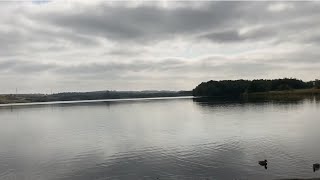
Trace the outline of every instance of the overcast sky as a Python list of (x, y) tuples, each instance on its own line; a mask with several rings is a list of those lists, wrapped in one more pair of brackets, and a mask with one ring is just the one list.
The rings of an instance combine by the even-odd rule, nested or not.
[(142, 90), (146, 89), (179, 90), (190, 90), (203, 81), (229, 79), (245, 79), (293, 77), (305, 80), (312, 80), (320, 77), (320, 2), (183, 2), (137, 2), (69, 1), (47, 1), (20, 2), (0, 2), (0, 80), (1, 86), (0, 93), (14, 93), (17, 87), (19, 93), (34, 92), (49, 93), (52, 88), (52, 92), (71, 91), (112, 90)]

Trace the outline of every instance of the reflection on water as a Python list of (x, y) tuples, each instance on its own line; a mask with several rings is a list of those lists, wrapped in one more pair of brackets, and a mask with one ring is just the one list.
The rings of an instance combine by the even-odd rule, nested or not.
[[(293, 101), (267, 101), (194, 98), (196, 99), (178, 99), (156, 100), (121, 102), (107, 102), (9, 107), (0, 107), (0, 179), (81, 179), (220, 179), (264, 179), (298, 177), (320, 177), (319, 171), (313, 172), (313, 164), (320, 160), (320, 146), (318, 142), (320, 135), (318, 128), (320, 124), (320, 104), (317, 98), (302, 99)], [(268, 159), (268, 169), (261, 167), (257, 162), (264, 159)]]
[(314, 164), (313, 165), (313, 170), (314, 172), (319, 170), (320, 168), (320, 164), (318, 163)]

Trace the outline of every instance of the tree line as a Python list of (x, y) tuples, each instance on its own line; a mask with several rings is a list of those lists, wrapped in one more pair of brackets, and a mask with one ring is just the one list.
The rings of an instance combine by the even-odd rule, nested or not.
[(45, 96), (45, 101), (60, 101), (81, 100), (88, 100), (107, 99), (114, 99), (135, 98), (142, 98), (163, 97), (168, 97), (183, 96), (187, 96), (192, 94), (191, 91), (97, 91), (93, 92), (71, 92), (59, 93)]
[(310, 81), (306, 82), (293, 78), (286, 78), (282, 79), (277, 79), (269, 80), (265, 79), (247, 80), (228, 80), (214, 81), (212, 80), (207, 82), (203, 82), (196, 87), (192, 92), (194, 96), (239, 96), (248, 93), (262, 92), (277, 91), (281, 91), (299, 89), (320, 88), (320, 80)]
[(0, 95), (0, 104), (13, 103), (19, 103), (40, 102), (61, 101), (65, 101), (88, 100), (111, 99), (139, 98), (144, 98), (167, 97), (188, 96), (192, 96), (192, 91), (111, 91), (105, 90), (107, 91), (80, 92), (67, 92), (52, 94), (4, 94)]

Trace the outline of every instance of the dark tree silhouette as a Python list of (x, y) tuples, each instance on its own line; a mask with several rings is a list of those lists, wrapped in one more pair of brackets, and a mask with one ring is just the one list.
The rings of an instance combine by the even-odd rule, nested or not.
[(281, 79), (267, 80), (261, 79), (249, 81), (250, 80), (232, 80), (212, 81), (204, 82), (197, 86), (192, 92), (194, 96), (239, 96), (248, 93), (260, 92), (279, 91), (299, 89), (304, 89), (316, 87), (317, 82), (320, 88), (320, 81), (308, 82), (304, 82), (301, 80), (290, 78), (285, 78)]

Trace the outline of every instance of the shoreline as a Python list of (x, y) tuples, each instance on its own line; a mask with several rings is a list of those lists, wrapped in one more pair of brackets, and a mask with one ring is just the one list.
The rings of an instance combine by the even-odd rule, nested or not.
[[(65, 100), (57, 101), (52, 100), (44, 101), (35, 101), (29, 100), (25, 97), (37, 98), (47, 96), (40, 94), (20, 94), (16, 95), (0, 95), (0, 107), (8, 106), (29, 105), (33, 105), (56, 104), (67, 104), (78, 103), (101, 102), (107, 102), (122, 101), (145, 100), (167, 99), (190, 98), (196, 98), (200, 96), (185, 95), (169, 96), (142, 97), (118, 98), (113, 98), (91, 99)], [(249, 93), (245, 93), (240, 96), (241, 98), (250, 99), (250, 98), (255, 99), (273, 99), (282, 100), (295, 99), (299, 99), (307, 97), (316, 96), (320, 95), (320, 89), (312, 88), (310, 89), (297, 89), (282, 91), (257, 92)], [(230, 96), (224, 96), (222, 97), (229, 98), (233, 98)], [(214, 96), (214, 97), (218, 98), (223, 96)], [(13, 97), (13, 100), (7, 97)], [(210, 98), (210, 96), (202, 96), (206, 97)]]
[(242, 97), (248, 99), (261, 99), (280, 100), (297, 100), (309, 97), (316, 97), (320, 96), (320, 89), (316, 89), (312, 88), (313, 89), (300, 89), (281, 91), (275, 91), (263, 92), (259, 92), (243, 94)]
[(88, 100), (84, 100), (66, 101), (55, 101), (39, 102), (35, 102), (17, 103), (12, 103), (0, 104), (0, 107), (20, 106), (42, 105), (61, 104), (70, 104), (85, 103), (104, 102), (113, 102), (132, 101), (137, 101), (156, 100), (161, 100), (180, 99), (188, 99), (195, 98), (197, 97), (189, 96), (178, 96), (174, 97), (159, 97), (141, 98), (131, 98), (113, 99), (104, 99)]
[(307, 95), (319, 95), (320, 93), (320, 89), (312, 88), (310, 89), (297, 89), (281, 91), (274, 91), (264, 92), (260, 92), (248, 93), (248, 96), (264, 96), (269, 95), (273, 96), (276, 95)]
[(163, 90), (147, 91), (110, 91), (102, 91), (80, 92), (65, 92), (54, 94), (0, 94), (0, 104), (6, 104), (29, 103), (41, 103), (54, 102), (77, 101), (84, 101), (103, 100), (101, 101), (112, 99), (123, 99), (146, 98), (154, 98), (171, 97), (192, 96), (191, 91), (167, 91)]

